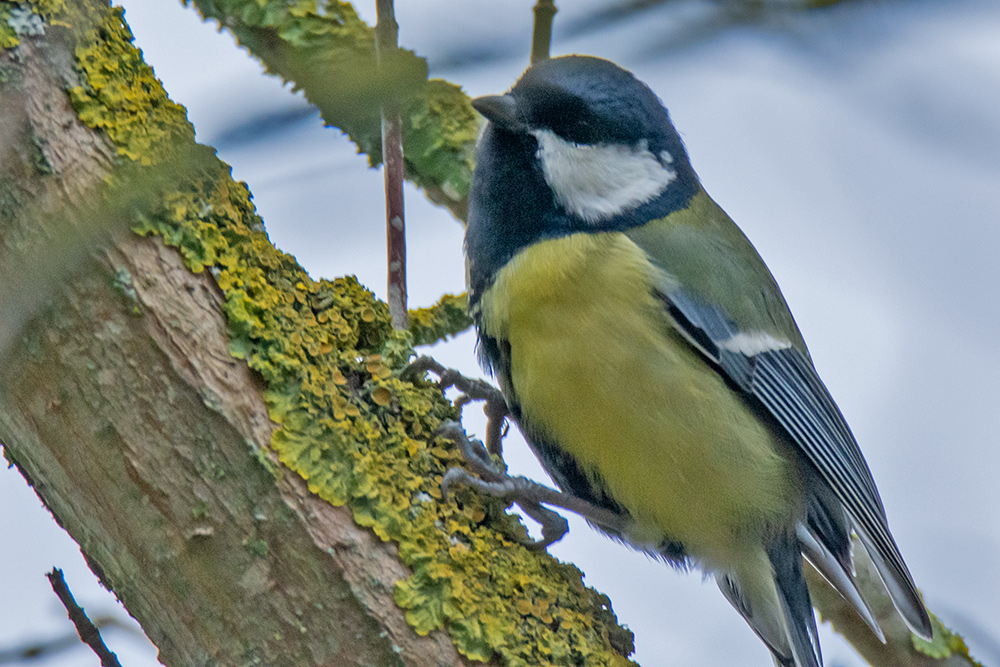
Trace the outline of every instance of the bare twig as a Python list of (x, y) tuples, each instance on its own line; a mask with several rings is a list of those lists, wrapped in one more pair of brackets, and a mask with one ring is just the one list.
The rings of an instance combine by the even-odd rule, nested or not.
[(537, 0), (534, 10), (534, 24), (531, 57), (531, 65), (550, 57), (553, 20), (557, 10), (554, 0)]
[[(381, 125), (387, 216), (388, 304), (394, 327), (398, 329), (406, 329), (408, 325), (406, 271), (405, 228), (403, 183), (404, 170), (401, 119), (398, 106), (386, 90), (386, 97), (381, 114)], [(395, 19), (393, 0), (376, 0), (377, 15), (378, 19), (375, 31), (376, 54), (380, 68), (384, 71), (397, 50), (398, 42), (398, 25)]]
[(102, 667), (122, 667), (116, 655), (107, 647), (102, 638), (99, 630), (89, 619), (83, 609), (76, 602), (66, 583), (61, 569), (54, 568), (47, 576), (54, 591), (67, 610), (69, 618), (73, 622), (82, 641), (89, 646), (97, 654), (101, 661)]
[[(43, 639), (29, 640), (21, 644), (0, 648), (0, 665), (14, 664), (43, 659), (51, 658), (58, 654), (81, 646), (80, 637), (76, 632), (71, 632), (64, 635)], [(92, 619), (94, 626), (103, 631), (114, 629), (122, 630), (138, 637), (144, 637), (130, 626), (113, 616), (99, 616)]]

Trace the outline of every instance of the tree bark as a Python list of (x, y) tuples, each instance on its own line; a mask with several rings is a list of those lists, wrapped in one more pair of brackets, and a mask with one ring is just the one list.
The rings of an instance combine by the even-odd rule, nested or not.
[[(262, 385), (243, 361), (231, 357), (220, 291), (209, 273), (191, 274), (178, 253), (154, 237), (140, 238), (126, 232), (109, 247), (54, 256), (48, 269), (61, 276), (58, 292), (38, 291), (15, 313), (5, 301), (0, 320), (18, 334), (3, 353), (0, 375), (0, 439), (7, 457), (29, 481), (59, 523), (73, 536), (104, 585), (114, 591), (158, 647), (165, 665), (465, 665), (445, 633), (417, 636), (392, 598), (396, 582), (408, 575), (394, 546), (355, 524), (349, 508), (331, 506), (310, 493), (301, 477), (282, 468), (268, 448), (274, 426), (261, 396)], [(21, 247), (45, 248), (68, 236), (81, 221), (72, 214), (112, 170), (116, 151), (106, 136), (82, 124), (65, 91), (81, 83), (72, 66), (74, 41), (68, 31), (51, 28), (45, 36), (28, 37), (0, 56), (0, 69), (17, 74), (0, 87), (0, 193), (3, 203), (0, 231), (5, 264)]]
[[(170, 101), (135, 47), (120, 14), (104, 0), (0, 0), (0, 279), (0, 443), (58, 521), (80, 545), (88, 563), (145, 629), (166, 665), (449, 665), (491, 660), (512, 665), (583, 664), (612, 667), (631, 664), (632, 634), (618, 625), (606, 597), (584, 586), (580, 570), (521, 545), (526, 530), (500, 503), (464, 489), (441, 501), (442, 474), (462, 457), (451, 444), (434, 434), (441, 422), (461, 415), (434, 384), (400, 378), (414, 340), (432, 341), (465, 322), (460, 298), (446, 297), (437, 307), (412, 314), (413, 331), (393, 331), (387, 307), (351, 278), (316, 281), (269, 242), (244, 185), (238, 184), (210, 149), (197, 146), (183, 109)], [(297, 17), (282, 0), (268, 0), (267, 16)], [(315, 14), (310, 21), (336, 28), (330, 17)], [(260, 2), (241, 4), (252, 16)]]
[[(410, 351), (389, 329), (386, 309), (356, 284), (317, 283), (267, 243), (244, 190), (227, 176), (204, 192), (194, 180), (170, 192), (172, 153), (196, 152), (191, 127), (148, 72), (122, 79), (121, 72), (145, 67), (106, 0), (0, 2), (0, 259), (0, 444), (60, 523), (79, 544), (90, 566), (144, 627), (166, 665), (448, 665), (490, 660), (515, 665), (557, 664), (628, 665), (632, 635), (618, 626), (606, 598), (582, 585), (580, 571), (518, 544), (524, 528), (504, 513), (502, 504), (460, 491), (446, 503), (438, 500), (441, 473), (459, 457), (431, 435), (442, 419), (456, 416), (435, 388), (399, 380), (399, 367)], [(892, 647), (874, 645), (868, 632), (822, 583), (813, 581), (817, 606), (875, 664), (973, 664), (961, 639), (940, 629), (932, 646), (911, 642), (907, 631), (886, 628)], [(437, 312), (411, 315), (418, 341), (454, 328), (461, 299), (448, 298)], [(138, 237), (127, 230), (154, 198), (167, 220), (141, 227), (155, 236)], [(203, 166), (178, 158), (172, 168), (206, 180), (226, 171), (218, 161)], [(203, 0), (199, 4), (234, 11), (261, 4)], [(280, 1), (267, 0), (271, 12), (239, 12), (251, 17), (280, 15)], [(886, 597), (876, 581), (864, 592)]]

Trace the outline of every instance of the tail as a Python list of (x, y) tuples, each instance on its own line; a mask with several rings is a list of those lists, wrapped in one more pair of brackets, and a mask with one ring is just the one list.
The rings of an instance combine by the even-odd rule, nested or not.
[(716, 576), (722, 592), (769, 648), (778, 667), (823, 667), (816, 626), (809, 594), (802, 572), (803, 554), (857, 612), (880, 641), (885, 642), (885, 638), (868, 605), (855, 585), (850, 533), (853, 527), (870, 556), (896, 608), (911, 630), (919, 636), (929, 639), (932, 633), (929, 617), (903, 561), (883, 519), (874, 529), (866, 530), (864, 525), (849, 518), (838, 498), (823, 486), (815, 486), (809, 500), (806, 521), (797, 525), (795, 533), (780, 537), (765, 545), (756, 564), (751, 563), (739, 573), (723, 573)]
[(927, 611), (911, 576), (887, 527), (878, 532), (866, 530), (861, 524), (857, 524), (857, 534), (868, 553), (896, 609), (912, 632), (930, 642), (933, 636), (933, 628)]
[(803, 575), (801, 547), (795, 535), (787, 535), (776, 539), (766, 546), (766, 558), (773, 581), (762, 580), (766, 575), (762, 572), (752, 581), (741, 581), (731, 574), (717, 574), (717, 583), (725, 596), (772, 652), (776, 664), (782, 667), (823, 667), (816, 623), (806, 582)]
[(894, 605), (910, 629), (917, 635), (929, 641), (933, 635), (930, 619), (909, 572), (889, 531), (884, 517), (881, 513), (865, 522), (849, 519), (842, 502), (829, 488), (819, 484), (812, 484), (807, 512), (807, 522), (797, 525), (797, 534), (802, 552), (835, 589), (852, 605), (880, 641), (885, 642), (884, 636), (865, 601), (855, 586), (851, 534), (852, 527), (867, 551)]

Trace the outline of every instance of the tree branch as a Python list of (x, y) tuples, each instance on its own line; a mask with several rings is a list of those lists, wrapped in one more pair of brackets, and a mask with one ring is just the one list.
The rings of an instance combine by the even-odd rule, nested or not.
[[(472, 146), (481, 122), (461, 88), (442, 80), (427, 80), (427, 62), (404, 49), (399, 49), (385, 77), (375, 76), (375, 31), (359, 19), (351, 5), (334, 0), (324, 3), (324, 10), (304, 8), (289, 0), (261, 0), (251, 12), (244, 0), (190, 0), (204, 18), (217, 20), (222, 28), (232, 33), (240, 45), (261, 61), (269, 73), (293, 82), (319, 110), (325, 123), (346, 132), (374, 166), (382, 162), (380, 108), (387, 89), (400, 103), (406, 174), (433, 201), (448, 208), (459, 220), (465, 220), (472, 167)], [(371, 86), (373, 80), (382, 80), (382, 86)]]
[[(67, 274), (65, 290), (19, 331), (0, 363), (0, 437), (6, 454), (78, 543), (95, 572), (142, 624), (166, 665), (262, 663), (272, 665), (445, 665), (491, 660), (539, 663), (542, 649), (624, 665), (632, 636), (617, 627), (607, 599), (582, 585), (580, 571), (517, 545), (524, 528), (499, 505), (466, 493), (440, 503), (440, 478), (458, 453), (431, 435), (441, 421), (458, 413), (434, 386), (401, 381), (397, 374), (411, 354), (409, 333), (392, 331), (386, 307), (352, 279), (317, 282), (268, 242), (245, 187), (232, 181), (228, 169), (205, 150), (206, 158), (183, 182), (132, 213), (131, 224), (146, 237), (126, 236)], [(193, 132), (132, 47), (120, 14), (99, 0), (27, 5), (45, 26), (45, 35), (22, 35), (13, 49), (0, 55), (0, 117), (9, 131), (4, 136), (0, 202), (52, 199), (54, 215), (0, 218), (0, 241), (7, 252), (23, 239), (59, 238), (72, 221), (63, 215), (97, 183), (120, 178), (119, 163), (157, 170), (180, 145), (193, 146)], [(40, 138), (54, 168), (36, 170), (33, 148)]]
[(105, 644), (99, 630), (91, 621), (83, 609), (76, 602), (65, 580), (62, 570), (54, 567), (51, 572), (46, 575), (54, 591), (67, 611), (69, 618), (76, 628), (81, 640), (92, 649), (101, 661), (102, 667), (122, 667), (117, 657)]
[(460, 295), (445, 295), (433, 306), (409, 311), (409, 329), (414, 338), (414, 345), (429, 345), (457, 334), (469, 328), (473, 324), (467, 309), (467, 298), (464, 293)]

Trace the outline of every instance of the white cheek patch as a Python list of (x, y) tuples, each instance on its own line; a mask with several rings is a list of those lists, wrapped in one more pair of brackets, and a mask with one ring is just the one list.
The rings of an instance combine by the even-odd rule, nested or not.
[(749, 358), (765, 352), (791, 348), (790, 341), (777, 339), (767, 333), (759, 332), (748, 333), (740, 332), (725, 340), (719, 342), (718, 346), (722, 349), (731, 352), (743, 354)]
[(649, 201), (664, 191), (669, 184), (677, 179), (677, 172), (667, 166), (673, 162), (673, 157), (664, 150), (659, 157), (649, 151), (645, 140), (634, 146), (605, 144), (589, 145), (576, 144), (565, 140), (547, 129), (532, 132), (538, 141), (537, 157), (541, 164), (546, 181), (553, 190), (557, 200), (567, 211), (590, 223), (597, 223)]

